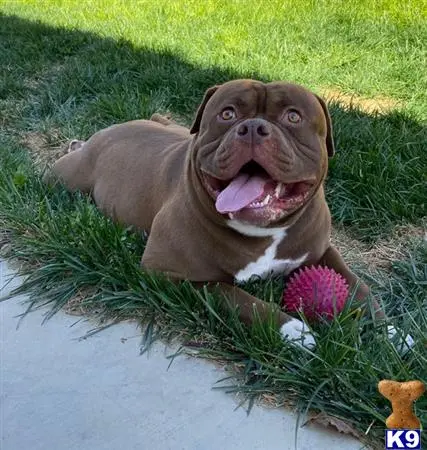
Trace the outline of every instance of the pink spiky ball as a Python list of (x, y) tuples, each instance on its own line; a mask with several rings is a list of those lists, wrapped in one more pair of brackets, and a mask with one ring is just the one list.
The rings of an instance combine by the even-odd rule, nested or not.
[(328, 267), (318, 266), (312, 266), (303, 268), (293, 274), (288, 281), (283, 296), (283, 307), (288, 312), (303, 312), (305, 316), (308, 320), (316, 320), (320, 316), (330, 320), (338, 313), (343, 310), (349, 291), (348, 285), (344, 277)]

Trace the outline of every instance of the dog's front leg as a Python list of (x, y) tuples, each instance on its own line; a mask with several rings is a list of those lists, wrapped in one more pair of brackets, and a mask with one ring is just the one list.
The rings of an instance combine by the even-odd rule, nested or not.
[[(368, 312), (369, 310), (368, 306), (369, 294), (370, 291), (367, 285), (356, 276), (349, 268), (338, 251), (331, 245), (326, 251), (320, 261), (320, 264), (335, 270), (335, 271), (343, 276), (347, 281), (351, 290), (356, 287), (356, 290), (354, 296), (355, 300)], [(395, 342), (396, 347), (401, 354), (403, 354), (414, 345), (414, 339), (408, 334), (405, 335), (396, 329), (394, 325), (388, 325), (387, 330), (388, 337)], [(376, 319), (387, 319), (384, 311), (379, 304), (377, 300), (373, 298), (372, 301), (372, 310)]]
[[(368, 286), (353, 273), (347, 265), (341, 255), (335, 247), (331, 246), (326, 250), (320, 261), (320, 264), (328, 267), (334, 270), (345, 278), (351, 291), (355, 288), (354, 298), (364, 309), (368, 309), (368, 303), (370, 290)], [(375, 299), (372, 299), (372, 307), (374, 314), (374, 318), (383, 319), (385, 318), (385, 314), (383, 310)]]
[(274, 326), (278, 327), (283, 338), (297, 345), (312, 349), (315, 347), (315, 340), (308, 327), (303, 321), (292, 317), (282, 311), (278, 305), (260, 300), (238, 287), (227, 283), (222, 282), (217, 284), (208, 284), (209, 290), (216, 290), (223, 295), (228, 307), (232, 309), (236, 309), (240, 320), (247, 325), (252, 325), (258, 318), (263, 322), (273, 320)]
[[(166, 222), (155, 218), (141, 262), (142, 267), (146, 270), (164, 273), (171, 281), (178, 282), (188, 278), (198, 288), (205, 286), (212, 292), (222, 295), (227, 307), (237, 311), (240, 320), (247, 325), (252, 325), (258, 317), (262, 321), (273, 320), (274, 326), (278, 327), (283, 338), (305, 348), (315, 348), (315, 341), (306, 324), (300, 320), (292, 317), (283, 312), (278, 305), (263, 301), (251, 295), (242, 289), (228, 282), (228, 278), (222, 281), (204, 280), (204, 273), (214, 273), (214, 268), (207, 265), (203, 266), (203, 270), (198, 273), (199, 268), (193, 266), (194, 262), (189, 253), (185, 254), (186, 249), (182, 248), (176, 249), (176, 242), (170, 238), (161, 225)], [(209, 264), (205, 259), (199, 263)], [(216, 278), (221, 279), (219, 274)]]

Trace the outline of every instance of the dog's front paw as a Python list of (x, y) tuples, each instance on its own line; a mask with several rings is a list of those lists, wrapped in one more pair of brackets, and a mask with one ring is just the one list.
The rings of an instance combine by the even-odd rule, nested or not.
[(415, 345), (415, 342), (411, 335), (407, 334), (408, 335), (403, 335), (401, 331), (396, 329), (393, 325), (388, 325), (387, 329), (387, 333), (388, 339), (392, 342), (399, 354), (403, 356), (405, 354)]
[(316, 344), (313, 334), (309, 331), (308, 327), (303, 321), (293, 318), (282, 325), (280, 329), (280, 332), (283, 338), (293, 343), (298, 346), (307, 348), (311, 350), (315, 348)]

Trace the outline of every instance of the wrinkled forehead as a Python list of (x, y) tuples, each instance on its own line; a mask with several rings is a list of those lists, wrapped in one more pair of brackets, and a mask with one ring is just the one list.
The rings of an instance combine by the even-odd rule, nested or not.
[(220, 86), (209, 102), (209, 109), (213, 109), (217, 111), (227, 106), (235, 106), (241, 109), (254, 111), (255, 110), (259, 113), (269, 112), (274, 113), (276, 109), (277, 111), (290, 106), (303, 109), (308, 113), (322, 113), (321, 107), (313, 93), (299, 85), (281, 82), (264, 83), (248, 80), (236, 80)]

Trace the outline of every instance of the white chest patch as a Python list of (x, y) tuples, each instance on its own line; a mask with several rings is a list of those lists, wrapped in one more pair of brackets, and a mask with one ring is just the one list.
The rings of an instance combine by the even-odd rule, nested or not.
[(296, 259), (276, 259), (277, 250), (279, 245), (286, 236), (286, 231), (288, 227), (280, 228), (262, 228), (244, 224), (235, 220), (231, 220), (226, 223), (233, 229), (244, 235), (252, 237), (272, 237), (272, 243), (256, 261), (252, 262), (235, 274), (236, 280), (241, 282), (249, 280), (253, 276), (265, 278), (272, 273), (281, 273), (286, 275), (301, 265), (306, 259), (309, 253), (307, 253)]

